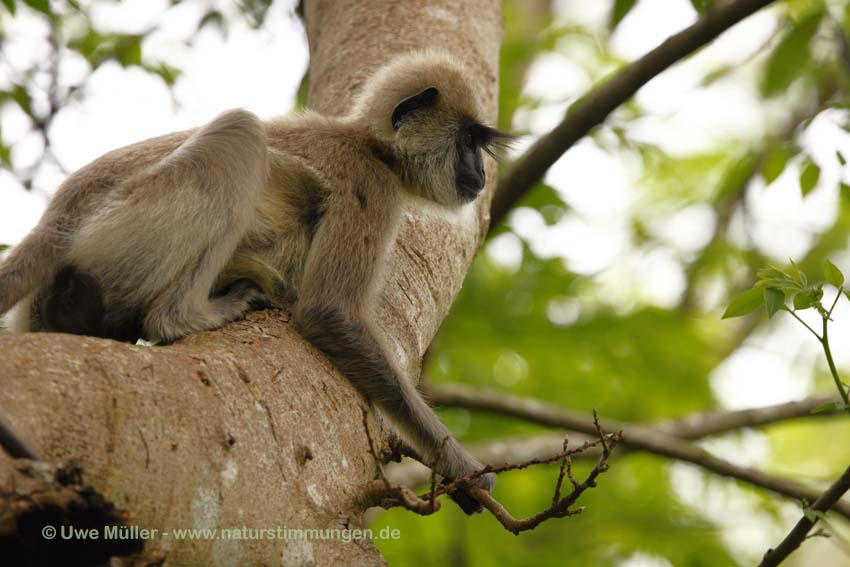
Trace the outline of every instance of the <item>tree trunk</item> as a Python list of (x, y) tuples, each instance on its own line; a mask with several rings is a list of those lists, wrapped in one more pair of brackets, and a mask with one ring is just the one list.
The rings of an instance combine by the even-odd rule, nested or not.
[[(47, 461), (75, 461), (82, 469), (85, 482), (132, 515), (130, 523), (159, 531), (145, 542), (143, 557), (169, 565), (385, 565), (369, 538), (347, 542), (339, 531), (299, 540), (291, 529), (358, 529), (365, 506), (361, 489), (377, 473), (363, 425), (362, 408), (368, 404), (329, 362), (291, 329), (286, 311), (263, 311), (215, 332), (199, 334), (168, 347), (141, 347), (92, 338), (52, 334), (6, 335), (0, 337), (0, 413)], [(499, 44), (502, 35), (498, 0), (447, 1), (307, 0), (305, 14), (311, 53), (310, 106), (324, 113), (344, 114), (365, 77), (396, 54), (414, 49), (440, 46), (449, 50), (476, 72), (469, 78), (481, 96), (490, 119), (495, 120)], [(447, 219), (432, 213), (407, 213), (389, 271), (380, 313), (382, 327), (395, 345), (395, 353), (414, 379), (419, 376), (421, 358), (448, 310), (487, 227), (489, 190), (468, 213)], [(242, 539), (217, 537), (179, 538), (174, 529), (243, 528), (273, 532), (242, 532)], [(0, 495), (10, 482), (9, 460), (0, 460)], [(377, 441), (383, 431), (372, 415), (370, 427)]]

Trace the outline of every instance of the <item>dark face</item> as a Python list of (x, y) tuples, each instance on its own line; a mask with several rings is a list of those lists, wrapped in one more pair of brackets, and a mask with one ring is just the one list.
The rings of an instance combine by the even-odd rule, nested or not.
[[(391, 118), (392, 128), (398, 131), (408, 122), (405, 139), (414, 149), (410, 151), (412, 167), (408, 167), (407, 180), (425, 188), (424, 195), (434, 201), (449, 206), (469, 203), (479, 195), (485, 186), (486, 178), (482, 151), (498, 160), (497, 149), (509, 146), (512, 136), (485, 125), (469, 117), (460, 117), (447, 111), (433, 112), (440, 95), (436, 87), (428, 87), (419, 93), (402, 100), (394, 109)], [(454, 130), (454, 164), (450, 162), (452, 153), (443, 136), (450, 135)], [(417, 122), (417, 115), (422, 118)]]
[(486, 178), (481, 148), (483, 142), (478, 138), (475, 125), (471, 123), (461, 125), (456, 141), (456, 155), (455, 172), (456, 188), (459, 199), (463, 202), (469, 202), (475, 199), (485, 186)]

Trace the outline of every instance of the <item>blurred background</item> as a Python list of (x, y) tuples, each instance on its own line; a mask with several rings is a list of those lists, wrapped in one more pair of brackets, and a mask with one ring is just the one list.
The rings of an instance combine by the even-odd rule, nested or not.
[[(817, 341), (789, 315), (768, 319), (763, 311), (740, 319), (720, 320), (729, 299), (753, 285), (758, 268), (794, 261), (817, 282), (827, 258), (849, 274), (850, 184), (850, 3), (846, 0), (785, 0), (756, 14), (656, 79), (556, 163), (542, 182), (491, 232), (429, 354), (423, 379), (432, 384), (461, 383), (541, 399), (561, 407), (624, 421), (650, 421), (710, 410), (759, 407), (836, 391)], [(225, 108), (246, 107), (265, 119), (288, 112), (304, 101), (308, 48), (293, 2), (213, 0), (1, 0), (0, 11), (0, 244), (14, 245), (34, 226), (51, 194), (67, 174), (114, 147), (207, 122)], [(656, 567), (752, 565), (801, 517), (799, 504), (686, 464), (638, 452), (616, 457), (597, 488), (583, 496), (584, 515), (550, 522), (515, 538), (486, 514), (467, 519), (453, 505), (428, 518), (397, 509), (377, 516), (372, 527), (400, 529), (401, 539), (376, 542), (391, 565)], [(693, 22), (709, 0), (505, 0), (506, 35), (501, 64), (500, 127), (521, 134), (515, 155), (557, 124), (571, 104), (599, 81)], [(850, 462), (850, 421), (846, 415), (798, 419), (758, 429), (742, 429), (699, 442), (711, 454), (776, 475), (825, 488)], [(517, 516), (532, 514), (549, 505), (557, 465), (501, 475), (495, 495)], [(440, 416), (463, 441), (539, 436), (543, 427), (459, 408), (445, 408)], [(786, 565), (850, 566), (850, 527), (836, 517)], [(850, 301), (840, 300), (829, 335), (839, 371), (850, 372)], [(814, 325), (819, 317), (810, 310), (800, 316)], [(824, 302), (832, 302), (836, 289), (826, 286)]]

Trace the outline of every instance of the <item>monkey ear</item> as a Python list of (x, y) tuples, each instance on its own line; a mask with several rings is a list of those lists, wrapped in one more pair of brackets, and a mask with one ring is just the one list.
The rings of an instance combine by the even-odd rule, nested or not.
[(394, 108), (392, 115), (392, 123), (393, 129), (398, 129), (401, 121), (408, 113), (418, 109), (432, 106), (435, 102), (439, 93), (438, 88), (431, 86), (419, 93), (403, 100)]

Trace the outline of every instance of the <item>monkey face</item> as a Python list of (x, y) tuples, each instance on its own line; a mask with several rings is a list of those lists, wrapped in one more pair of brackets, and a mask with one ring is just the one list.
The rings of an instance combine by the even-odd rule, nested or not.
[(475, 199), (485, 186), (486, 178), (480, 143), (477, 138), (474, 123), (461, 124), (456, 137), (456, 158), (454, 166), (455, 178), (455, 187), (458, 200), (462, 203), (466, 203)]
[[(436, 86), (430, 86), (405, 98), (394, 107), (390, 121), (394, 132), (393, 145), (400, 160), (401, 176), (414, 192), (428, 199), (449, 207), (464, 205), (474, 200), (482, 191), (486, 182), (486, 177), (482, 150), (495, 158), (497, 148), (506, 144), (512, 137), (483, 124), (461, 111)], [(465, 93), (465, 97), (471, 97), (473, 93)]]

